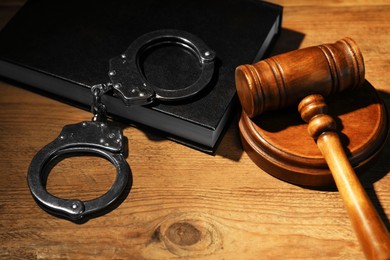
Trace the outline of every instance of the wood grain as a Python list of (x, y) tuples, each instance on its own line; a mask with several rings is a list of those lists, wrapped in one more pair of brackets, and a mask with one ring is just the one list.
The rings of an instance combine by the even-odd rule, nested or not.
[[(256, 164), (267, 172), (278, 178), (298, 185), (311, 186), (328, 186), (335, 182), (325, 160), (313, 139), (308, 133), (308, 127), (299, 115), (296, 105), (279, 110), (266, 112), (252, 119), (243, 111), (240, 118), (239, 125), (240, 134), (244, 149)], [(355, 170), (359, 172), (365, 171), (383, 148), (389, 130), (386, 109), (381, 101), (375, 88), (366, 81), (362, 86), (355, 90), (340, 93), (336, 95), (329, 96), (327, 100), (329, 104), (329, 114), (336, 119), (338, 132), (342, 138), (342, 142), (348, 154), (348, 159)]]
[(327, 114), (327, 105), (321, 95), (316, 94), (307, 96), (299, 103), (298, 110), (303, 120), (308, 123), (308, 131), (310, 135), (316, 142), (330, 169), (339, 192), (343, 200), (351, 221), (353, 227), (365, 254), (368, 259), (390, 259), (390, 235), (368, 197), (364, 189), (361, 185), (354, 170), (349, 161), (337, 131), (337, 123), (331, 116)]
[(305, 97), (310, 94), (320, 94), (325, 97), (348, 90), (356, 89), (361, 87), (365, 80), (365, 74), (363, 57), (356, 42), (349, 38), (344, 38), (332, 44), (324, 44), (309, 47), (273, 56), (253, 64), (245, 64), (237, 67), (235, 73), (235, 84), (242, 108), (249, 117), (252, 118), (270, 110), (279, 110), (296, 105)]
[[(267, 174), (256, 166), (242, 149), (237, 128), (237, 119), (233, 120), (215, 155), (211, 156), (161, 138), (151, 132), (130, 127), (124, 122), (120, 123), (125, 129), (124, 133), (129, 141), (129, 155), (127, 159), (132, 171), (133, 181), (128, 197), (114, 210), (101, 217), (92, 219), (80, 225), (51, 216), (39, 208), (33, 200), (27, 187), (26, 176), (28, 166), (33, 155), (43, 146), (55, 138), (65, 124), (75, 123), (91, 118), (90, 113), (35, 93), (17, 83), (4, 80), (0, 83), (0, 100), (0, 259), (174, 259), (178, 258), (201, 259), (365, 259), (354, 233), (340, 196), (336, 191), (308, 189), (283, 182)], [(310, 46), (337, 40), (350, 35), (358, 43), (365, 57), (367, 79), (379, 90), (381, 96), (390, 108), (390, 21), (390, 3), (386, 1), (311, 1), (307, 0), (291, 1), (273, 1), (284, 5), (283, 32), (272, 53), (280, 53), (293, 48)], [(113, 168), (108, 162), (94, 158), (72, 158), (57, 165), (49, 183), (51, 190), (59, 194), (92, 197), (100, 195), (103, 190), (112, 183)], [(385, 223), (389, 228), (390, 204), (390, 161), (390, 148), (388, 143), (376, 164), (361, 179), (363, 186)], [(0, 21), (3, 26), (23, 1), (7, 1), (0, 2)]]

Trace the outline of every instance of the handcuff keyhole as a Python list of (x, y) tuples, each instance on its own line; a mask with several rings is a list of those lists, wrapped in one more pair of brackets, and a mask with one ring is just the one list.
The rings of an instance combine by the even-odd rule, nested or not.
[[(76, 155), (67, 157), (58, 162), (51, 170), (47, 178), (46, 187), (47, 192), (59, 198), (85, 201), (97, 198), (104, 194), (111, 188), (115, 181), (117, 173), (115, 167), (110, 161), (98, 156), (89, 155), (81, 156), (78, 154)], [(72, 205), (73, 208), (76, 205)]]

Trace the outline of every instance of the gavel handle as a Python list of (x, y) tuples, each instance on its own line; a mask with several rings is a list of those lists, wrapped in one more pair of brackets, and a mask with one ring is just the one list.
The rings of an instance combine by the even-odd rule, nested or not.
[(365, 254), (368, 259), (390, 259), (390, 235), (358, 179), (345, 153), (339, 137), (336, 131), (336, 123), (330, 116), (325, 114), (326, 105), (321, 96), (317, 95), (313, 95), (304, 99), (300, 104), (299, 109), (302, 117), (305, 121), (309, 121), (309, 132), (316, 141), (319, 149), (322, 153), (328, 165), (340, 194), (343, 200), (353, 227)]
[(342, 198), (351, 221), (352, 225), (368, 259), (390, 259), (390, 236), (385, 226), (381, 220), (356, 175), (346, 156), (337, 133), (333, 132), (324, 132), (317, 140), (317, 144), (325, 159), (332, 174), (337, 187)]

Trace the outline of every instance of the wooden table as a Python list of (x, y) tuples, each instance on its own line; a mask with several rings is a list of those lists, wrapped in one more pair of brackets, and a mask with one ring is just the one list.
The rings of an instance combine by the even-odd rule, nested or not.
[[(52, 216), (37, 206), (30, 194), (26, 180), (27, 169), (34, 154), (43, 146), (54, 139), (65, 124), (76, 123), (91, 117), (89, 112), (26, 90), (20, 84), (2, 80), (0, 86), (0, 258), (9, 259), (59, 258), (86, 259), (161, 259), (182, 257), (193, 259), (365, 259), (354, 233), (340, 197), (337, 191), (308, 189), (283, 182), (269, 175), (256, 166), (242, 149), (237, 128), (237, 116), (231, 123), (215, 155), (209, 155), (162, 138), (155, 134), (123, 125), (125, 135), (129, 141), (129, 155), (127, 159), (132, 171), (132, 185), (126, 199), (114, 210), (100, 217), (78, 224)], [(356, 40), (364, 54), (366, 66), (366, 78), (376, 87), (386, 104), (390, 108), (390, 2), (385, 0), (340, 1), (336, 0), (324, 1), (301, 0), (297, 1), (272, 0), (284, 6), (283, 32), (273, 52), (275, 54), (298, 48), (330, 42), (349, 36)], [(53, 170), (48, 179), (48, 190), (56, 195), (67, 198), (92, 199), (106, 191), (114, 181), (115, 169), (111, 164), (103, 159), (91, 157), (73, 157), (62, 161)], [(376, 164), (361, 176), (362, 183), (385, 223), (389, 228), (390, 204), (390, 148), (388, 143)], [(4, 26), (25, 1), (2, 0), (0, 4), (0, 25)]]

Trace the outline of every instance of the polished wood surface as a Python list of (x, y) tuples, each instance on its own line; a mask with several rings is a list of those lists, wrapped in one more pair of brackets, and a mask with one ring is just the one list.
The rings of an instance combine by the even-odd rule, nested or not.
[(390, 259), (390, 236), (385, 225), (384, 225), (362, 186), (361, 185), (345, 153), (343, 145), (337, 132), (337, 122), (327, 113), (327, 105), (324, 99), (321, 95), (316, 94), (305, 97), (299, 104), (298, 110), (303, 120), (308, 123), (308, 131), (312, 138), (315, 139), (319, 149), (324, 157), (331, 171), (337, 187), (344, 202), (347, 211), (349, 215), (354, 229), (365, 254), (368, 259)]
[[(333, 190), (317, 190), (293, 185), (270, 176), (254, 164), (241, 147), (237, 125), (237, 116), (231, 123), (215, 154), (211, 156), (162, 138), (150, 131), (133, 128), (123, 122), (117, 123), (125, 128), (124, 132), (129, 144), (129, 155), (127, 159), (132, 171), (133, 180), (127, 196), (117, 208), (100, 217), (91, 219), (84, 223), (75, 223), (49, 215), (38, 207), (29, 193), (26, 178), (29, 163), (36, 152), (56, 137), (64, 125), (80, 122), (91, 118), (90, 113), (33, 92), (20, 84), (3, 80), (0, 84), (0, 154), (1, 179), (0, 184), (0, 257), (6, 259), (173, 259), (181, 257), (188, 259), (365, 259), (364, 254), (354, 233), (340, 194)], [(386, 105), (390, 107), (390, 14), (390, 3), (386, 1), (349, 1), (271, 0), (284, 6), (283, 32), (271, 55), (337, 40), (349, 36), (356, 41), (364, 54), (367, 80), (378, 90)], [(114, 180), (115, 171), (112, 165), (103, 159), (88, 157), (75, 157), (64, 160), (55, 167), (49, 177), (48, 190), (58, 196), (85, 199), (91, 199), (106, 191)], [(387, 228), (389, 228), (390, 204), (390, 148), (388, 142), (374, 165), (359, 178), (361, 182)], [(0, 21), (3, 26), (13, 15), (24, 1), (5, 0), (0, 2)]]
[[(269, 111), (250, 119), (243, 110), (239, 122), (239, 130), (244, 150), (257, 165), (268, 173), (285, 181), (299, 185), (312, 186), (325, 186), (334, 184), (333, 178), (325, 160), (314, 141), (308, 133), (307, 124), (300, 118), (297, 108), (299, 104), (276, 111)], [(329, 113), (336, 119), (338, 131), (342, 137), (342, 144), (348, 152), (348, 157), (354, 169), (360, 172), (364, 172), (382, 150), (389, 130), (386, 109), (375, 88), (367, 81), (356, 90), (342, 92), (336, 95), (332, 95), (327, 98)]]
[(331, 44), (323, 44), (305, 48), (273, 56), (253, 64), (247, 64), (238, 66), (235, 73), (235, 79), (238, 96), (243, 109), (248, 116), (252, 118), (261, 114), (266, 111), (282, 109), (296, 104), (309, 94), (320, 94), (326, 97), (347, 90), (353, 90), (363, 85), (365, 72), (363, 57), (359, 48), (355, 41), (350, 38), (346, 38)]

